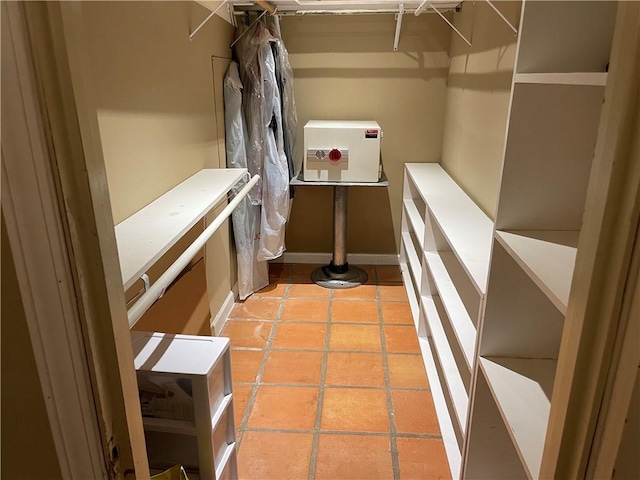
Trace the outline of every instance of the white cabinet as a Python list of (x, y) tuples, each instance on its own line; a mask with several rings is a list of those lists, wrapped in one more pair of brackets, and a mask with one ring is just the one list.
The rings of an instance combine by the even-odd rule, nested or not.
[(420, 344), (431, 387), (446, 450), (453, 476), (458, 478), (467, 427), (467, 421), (477, 338), (477, 328), (481, 315), (486, 288), (493, 228), (493, 223), (447, 174), (437, 163), (405, 164), (402, 229), (401, 266), (416, 325)]
[(182, 464), (188, 472), (197, 470), (199, 479), (210, 479), (237, 478), (232, 386), (230, 367), (229, 338), (138, 332), (134, 331), (131, 336), (140, 393), (147, 450), (150, 468), (161, 470), (176, 464)]

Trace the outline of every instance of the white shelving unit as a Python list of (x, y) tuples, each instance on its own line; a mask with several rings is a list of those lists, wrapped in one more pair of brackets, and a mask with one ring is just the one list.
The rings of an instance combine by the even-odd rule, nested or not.
[(235, 449), (235, 435), (229, 342), (228, 338), (139, 332), (132, 332), (132, 343), (143, 411), (143, 422), (150, 468), (160, 470), (179, 463), (189, 470), (197, 470), (200, 479), (216, 479), (237, 478), (237, 463)]
[(604, 1), (524, 1), (522, 9), (501, 180), (485, 306), (481, 318), (473, 396), (462, 474), (464, 478), (493, 479), (536, 479), (543, 475), (544, 453), (558, 359), (572, 283), (587, 190), (603, 101), (617, 4)]
[(219, 202), (225, 197), (231, 188), (247, 174), (247, 169), (204, 169), (195, 174), (166, 193), (139, 211), (115, 226), (115, 232), (122, 275), (122, 279), (125, 290), (130, 287), (192, 227), (200, 220)]
[(493, 223), (437, 163), (405, 164), (401, 259), (401, 268), (405, 277), (405, 283), (412, 308), (422, 353), (453, 478), (459, 478), (466, 431), (472, 373), (474, 367), (477, 330), (486, 287), (493, 230)]

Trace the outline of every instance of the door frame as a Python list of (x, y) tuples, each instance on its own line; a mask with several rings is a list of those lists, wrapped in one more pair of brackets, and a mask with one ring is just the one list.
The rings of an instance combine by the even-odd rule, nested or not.
[(83, 40), (81, 2), (2, 2), (2, 207), (44, 399), (63, 478), (148, 478), (149, 473), (125, 303), (96, 113), (86, 93), (83, 68), (87, 54)]

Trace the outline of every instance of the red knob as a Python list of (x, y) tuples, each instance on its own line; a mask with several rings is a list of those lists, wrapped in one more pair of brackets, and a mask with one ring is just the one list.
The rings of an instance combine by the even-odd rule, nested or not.
[(341, 160), (342, 155), (339, 149), (332, 149), (329, 153), (329, 158), (331, 162), (337, 162)]

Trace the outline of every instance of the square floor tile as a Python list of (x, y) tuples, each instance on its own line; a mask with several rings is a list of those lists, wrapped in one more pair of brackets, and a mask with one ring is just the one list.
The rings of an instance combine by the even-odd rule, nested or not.
[(256, 319), (264, 319), (266, 320), (275, 319), (277, 315), (278, 309), (281, 303), (279, 299), (262, 298), (256, 297), (251, 297), (243, 302), (237, 303), (233, 308), (229, 318)]
[(381, 266), (379, 265), (374, 268), (376, 268), (378, 283), (381, 284), (387, 282), (402, 282), (403, 279), (401, 271), (399, 266), (393, 265), (389, 265)]
[(330, 350), (371, 351), (381, 351), (380, 330), (379, 325), (354, 325), (332, 324), (330, 328), (330, 341), (329, 346)]
[(385, 380), (383, 364), (383, 357), (381, 353), (340, 353), (330, 352), (328, 355), (325, 382), (326, 385), (361, 386), (385, 386)]
[(382, 315), (383, 319), (383, 323), (387, 324), (410, 325), (414, 326), (413, 316), (408, 302), (381, 302)]
[(390, 442), (388, 437), (321, 434), (319, 438), (315, 476), (316, 480), (359, 480), (392, 479), (393, 475), (392, 460), (390, 450)]
[(384, 331), (386, 344), (386, 350), (391, 353), (419, 353), (420, 351), (416, 330), (415, 330), (414, 326), (390, 326), (386, 325), (383, 327)]
[[(341, 299), (364, 300), (377, 300), (377, 294), (376, 285), (372, 284), (365, 284), (357, 287), (346, 289), (338, 289), (334, 291), (334, 299)], [(372, 277), (370, 277), (370, 281), (374, 281)]]
[(397, 354), (388, 354), (387, 358), (390, 381), (391, 388), (419, 388), (424, 389), (428, 388), (428, 381), (422, 357), (419, 355)]
[(280, 430), (310, 430), (314, 428), (317, 411), (319, 388), (301, 387), (259, 386), (252, 410), (246, 428), (264, 428)]
[(397, 443), (399, 459), (400, 475), (401, 479), (413, 479), (446, 480), (451, 479), (450, 469), (445, 452), (442, 440), (438, 439), (410, 438), (397, 438)]
[(234, 385), (233, 388), (233, 399), (234, 419), (236, 430), (240, 427), (245, 411), (247, 407), (250, 396), (254, 386)]
[(273, 348), (280, 349), (295, 349), (324, 350), (325, 338), (328, 325), (323, 323), (281, 323), (277, 326), (272, 346)]
[(231, 347), (264, 348), (269, 336), (274, 323), (270, 321), (252, 321), (236, 320), (228, 319), (219, 336), (230, 338)]
[(380, 294), (380, 299), (383, 301), (401, 301), (408, 302), (407, 292), (404, 284), (397, 284), (393, 285), (382, 285), (378, 286)]
[(324, 322), (328, 321), (329, 301), (327, 300), (310, 299), (290, 298), (285, 301), (281, 316), (281, 321), (305, 321)]
[(261, 380), (264, 383), (297, 384), (304, 384), (319, 385), (320, 380), (323, 356), (322, 352), (273, 351), (272, 351), (269, 354)]
[(289, 285), (286, 281), (276, 280), (257, 292), (253, 294), (254, 296), (263, 297), (282, 298), (286, 292), (287, 288)]
[(311, 284), (305, 283), (295, 283), (291, 285), (289, 292), (288, 298), (312, 298), (329, 299), (331, 290), (317, 285), (312, 283)]
[(313, 439), (313, 434), (295, 433), (245, 432), (238, 453), (238, 477), (242, 479), (269, 480), (300, 479), (308, 478), (310, 458)]
[(387, 405), (386, 392), (382, 389), (340, 388), (326, 388), (324, 392), (321, 425), (321, 430), (328, 430), (362, 432), (389, 432), (389, 419)]
[(238, 383), (251, 383), (255, 382), (257, 374), (263, 358), (264, 350), (245, 350), (231, 349), (231, 359), (232, 381)]
[(391, 390), (391, 392), (396, 430), (399, 433), (411, 433), (440, 435), (440, 431), (432, 397), (430, 391)]
[(332, 306), (332, 321), (344, 323), (366, 323), (379, 324), (378, 306), (378, 302), (372, 301), (334, 300)]

